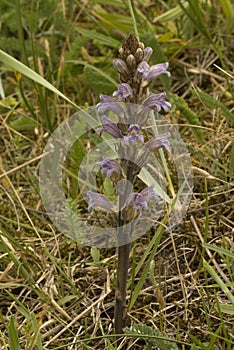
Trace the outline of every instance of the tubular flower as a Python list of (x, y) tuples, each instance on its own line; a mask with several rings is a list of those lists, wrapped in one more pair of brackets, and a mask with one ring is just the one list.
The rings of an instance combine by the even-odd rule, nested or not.
[(140, 75), (142, 79), (142, 85), (145, 86), (146, 86), (157, 77), (162, 74), (167, 74), (170, 78), (170, 72), (167, 71), (169, 64), (168, 62), (157, 64), (150, 67), (147, 62), (144, 61), (140, 63), (137, 68), (137, 73), (138, 79)]
[(150, 68), (149, 64), (145, 61), (143, 61), (138, 65), (135, 75), (135, 79), (137, 80), (141, 80), (149, 69)]
[(90, 212), (95, 208), (99, 209), (103, 209), (107, 211), (114, 207), (114, 204), (103, 195), (95, 192), (89, 191), (86, 193), (89, 198), (90, 201), (89, 202), (88, 211)]
[(100, 132), (101, 135), (104, 130), (106, 132), (115, 138), (123, 138), (123, 135), (117, 125), (112, 121), (105, 116), (104, 116), (100, 119), (102, 119), (103, 126), (97, 130)]
[(140, 211), (142, 208), (147, 209), (148, 205), (148, 202), (152, 199), (156, 200), (157, 202), (158, 198), (156, 194), (153, 190), (154, 185), (151, 185), (143, 190), (139, 193), (132, 193), (129, 199), (128, 206), (132, 206), (138, 211)]
[(115, 182), (116, 182), (123, 178), (122, 169), (119, 163), (115, 160), (104, 156), (102, 161), (95, 163), (100, 166), (101, 166), (102, 172), (102, 174), (106, 174), (107, 176), (108, 177)]
[(120, 101), (121, 103), (122, 100), (132, 96), (132, 90), (129, 84), (125, 83), (121, 83), (120, 85), (119, 83), (118, 90), (113, 93), (114, 98), (116, 96), (118, 97), (118, 101)]
[(158, 113), (161, 109), (164, 109), (165, 112), (168, 112), (168, 110), (171, 106), (171, 104), (169, 102), (165, 101), (166, 94), (167, 93), (163, 92), (158, 94), (150, 93), (150, 94), (146, 100), (144, 101), (143, 106), (152, 109), (156, 109)]
[(152, 138), (144, 145), (143, 149), (146, 148), (151, 152), (153, 152), (158, 149), (162, 147), (166, 147), (165, 148), (169, 154), (170, 152), (170, 145), (168, 139), (171, 135), (170, 132), (166, 132), (166, 133), (156, 136)]
[(162, 74), (167, 74), (169, 78), (170, 76), (170, 72), (166, 71), (169, 65), (169, 63), (167, 62), (159, 64), (157, 64), (152, 66), (147, 70), (143, 73), (144, 77), (145, 80), (149, 81), (149, 82), (153, 80), (157, 77)]
[(130, 141), (136, 143), (134, 142), (140, 141), (142, 143), (144, 142), (144, 138), (143, 135), (140, 134), (141, 129), (139, 125), (137, 124), (131, 124), (128, 129), (128, 135), (126, 136), (124, 136), (124, 140), (127, 144)]
[(119, 103), (119, 102), (116, 101), (115, 98), (107, 95), (100, 94), (100, 98), (101, 102), (98, 104), (97, 105), (97, 109), (99, 113), (103, 114), (107, 111), (109, 110), (118, 115), (122, 114), (124, 112), (123, 109)]

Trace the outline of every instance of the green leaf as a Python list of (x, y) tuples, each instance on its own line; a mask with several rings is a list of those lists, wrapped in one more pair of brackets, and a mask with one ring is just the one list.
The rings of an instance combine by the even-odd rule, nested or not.
[(134, 324), (129, 328), (124, 328), (124, 333), (130, 335), (134, 335), (137, 337), (141, 336), (140, 337), (144, 339), (145, 341), (150, 343), (152, 344), (156, 344), (160, 349), (161, 350), (178, 350), (178, 348), (175, 342), (173, 342), (170, 338), (166, 337), (164, 337), (158, 329), (153, 329), (153, 328), (143, 324), (144, 325), (138, 324)]
[(77, 295), (68, 295), (58, 300), (58, 304), (61, 306), (63, 306), (67, 303), (73, 301), (71, 300), (77, 299)]
[(18, 334), (17, 328), (14, 322), (13, 316), (11, 316), (8, 328), (8, 334), (9, 340), (10, 350), (20, 350), (20, 344)]
[(112, 198), (114, 199), (115, 197), (113, 184), (111, 180), (109, 178), (105, 177), (103, 184), (104, 190), (104, 195), (111, 200)]
[(36, 121), (30, 118), (25, 116), (22, 116), (17, 119), (9, 123), (9, 125), (13, 130), (20, 131), (30, 130), (33, 129), (39, 125)]
[(100, 252), (98, 248), (94, 247), (92, 247), (91, 250), (91, 255), (93, 259), (94, 263), (98, 263), (100, 260)]
[(219, 304), (219, 308), (221, 311), (223, 313), (234, 316), (234, 306), (231, 304)]
[(115, 86), (109, 79), (104, 76), (102, 72), (99, 72), (93, 69), (93, 67), (87, 66), (85, 66), (84, 71), (84, 78), (86, 85), (93, 89), (95, 93), (99, 94), (105, 92), (105, 94), (109, 94), (113, 92), (115, 90)]

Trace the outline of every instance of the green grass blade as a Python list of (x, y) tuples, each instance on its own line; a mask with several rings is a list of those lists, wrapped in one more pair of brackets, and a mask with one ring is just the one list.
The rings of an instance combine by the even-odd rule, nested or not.
[[(159, 15), (156, 19), (156, 24), (157, 22), (164, 23), (169, 21), (173, 21), (178, 19), (182, 16), (184, 12), (182, 8), (178, 5), (171, 9)], [(184, 8), (187, 9), (189, 4), (186, 2), (184, 2)]]
[(11, 316), (9, 324), (8, 329), (9, 342), (10, 350), (20, 350), (20, 344), (18, 334), (17, 328), (14, 322), (13, 316)]
[(202, 2), (203, 1), (197, 0), (188, 0), (189, 6), (187, 9), (182, 2), (178, 0), (178, 5), (179, 5), (190, 20), (191, 22), (198, 31), (200, 33), (204, 36), (203, 37), (207, 39), (207, 41), (213, 44), (213, 41), (210, 34), (208, 30), (207, 24), (201, 8)]
[[(135, 270), (135, 276), (137, 275), (139, 271), (148, 256), (148, 259), (146, 263), (146, 264), (139, 280), (133, 291), (129, 305), (130, 310), (131, 309), (136, 301), (140, 292), (141, 291), (149, 272), (150, 268), (151, 262), (154, 258), (156, 251), (161, 239), (163, 233), (165, 229), (165, 225), (168, 219), (167, 215), (163, 220), (161, 225), (158, 228), (153, 238), (145, 251), (145, 252), (141, 260), (137, 266)], [(131, 282), (130, 280), (129, 285)]]
[(215, 251), (221, 255), (224, 255), (229, 256), (229, 257), (234, 259), (234, 253), (227, 249), (220, 247), (218, 247), (212, 244), (208, 244), (204, 243), (203, 246), (208, 249)]
[(119, 41), (111, 37), (109, 37), (103, 34), (99, 33), (95, 30), (89, 30), (76, 26), (75, 29), (81, 34), (89, 38), (97, 41), (102, 44), (116, 49), (117, 48), (119, 47)]
[(203, 263), (204, 267), (209, 273), (216, 282), (220, 287), (224, 293), (228, 298), (233, 305), (234, 305), (234, 297), (230, 291), (227, 287), (226, 285), (217, 274), (213, 268), (209, 265), (207, 261), (203, 258)]
[(220, 0), (221, 5), (223, 9), (223, 11), (225, 15), (226, 16), (233, 19), (234, 15), (234, 11), (233, 2), (232, 2), (228, 0)]
[(60, 91), (51, 84), (45, 79), (24, 64), (14, 58), (6, 53), (4, 51), (0, 50), (0, 61), (5, 65), (11, 69), (19, 72), (23, 75), (37, 83), (43, 86), (61, 97), (74, 106), (75, 108), (80, 109), (78, 105), (77, 105), (73, 102)]
[(230, 180), (233, 176), (234, 170), (234, 141), (232, 141), (232, 146), (230, 156), (229, 170), (229, 174)]

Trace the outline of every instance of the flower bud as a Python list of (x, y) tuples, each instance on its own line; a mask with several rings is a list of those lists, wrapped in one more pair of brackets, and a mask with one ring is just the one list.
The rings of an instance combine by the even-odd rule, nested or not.
[(129, 66), (130, 67), (134, 67), (136, 63), (135, 57), (131, 54), (129, 55), (128, 55), (126, 59), (128, 67)]
[(118, 73), (122, 74), (126, 74), (128, 73), (128, 69), (126, 63), (121, 59), (115, 59), (113, 62), (114, 67), (117, 71)]
[(143, 59), (144, 61), (149, 62), (150, 59), (153, 52), (153, 49), (150, 47), (146, 47), (144, 50), (144, 54)]

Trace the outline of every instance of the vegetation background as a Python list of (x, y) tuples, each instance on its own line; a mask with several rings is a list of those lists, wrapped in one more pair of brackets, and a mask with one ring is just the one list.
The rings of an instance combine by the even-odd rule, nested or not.
[[(113, 333), (113, 308), (116, 261), (115, 249), (91, 249), (71, 241), (54, 227), (44, 211), (39, 193), (38, 168), (46, 141), (56, 127), (80, 108), (98, 103), (100, 93), (111, 94), (115, 89), (118, 79), (112, 65), (125, 36), (134, 32), (134, 18), (130, 12), (129, 2), (124, 0), (109, 1), (103, 0), (75, 1), (65, 0), (0, 0), (0, 62), (0, 175), (0, 339), (1, 349), (53, 350), (62, 349), (117, 349)], [(233, 63), (234, 59), (234, 0), (155, 1), (139, 0), (133, 2), (134, 14), (141, 40), (155, 49), (151, 63), (169, 62), (172, 79), (162, 81), (173, 106), (167, 118), (177, 125), (191, 155), (195, 175), (194, 194), (186, 218), (174, 232), (162, 234), (161, 240), (157, 240), (156, 229), (135, 242), (132, 248), (128, 297), (129, 305), (129, 324), (119, 348), (138, 349), (234, 349), (234, 251), (233, 234), (234, 211), (233, 207), (234, 133), (234, 89)], [(78, 209), (79, 201), (76, 172), (91, 143), (95, 145), (95, 136), (87, 135), (71, 149), (64, 173), (64, 186), (71, 206)]]

